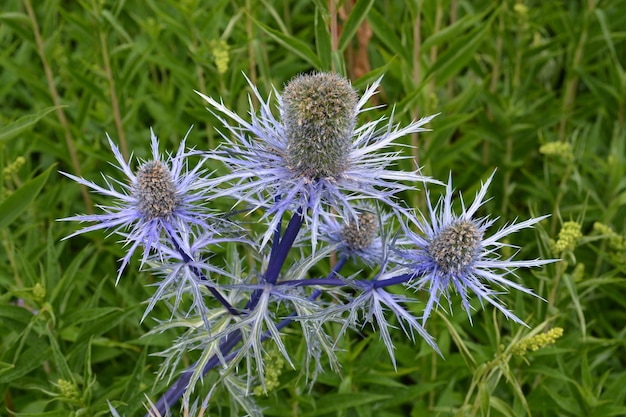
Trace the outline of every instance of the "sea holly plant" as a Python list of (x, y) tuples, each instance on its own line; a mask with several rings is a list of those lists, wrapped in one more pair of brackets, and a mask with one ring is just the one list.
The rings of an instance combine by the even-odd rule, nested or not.
[[(540, 222), (544, 216), (511, 223), (493, 231), (495, 217), (477, 217), (494, 174), (482, 185), (471, 205), (454, 208), (452, 178), (448, 179), (443, 195), (434, 205), (430, 200), (430, 187), (440, 187), (441, 182), (421, 175), (420, 170), (400, 171), (397, 163), (405, 158), (397, 139), (421, 131), (434, 115), (403, 126), (383, 117), (359, 124), (381, 80), (374, 82), (360, 97), (349, 81), (332, 72), (300, 75), (266, 99), (250, 84), (261, 106), (243, 117), (228, 109), (220, 100), (198, 93), (223, 126), (218, 128), (224, 140), (215, 151), (186, 150), (184, 138), (175, 154), (161, 156), (156, 135), (151, 131), (152, 158), (132, 167), (109, 138), (118, 168), (127, 179), (103, 177), (104, 186), (69, 174), (64, 174), (112, 200), (100, 208), (104, 214), (82, 215), (62, 219), (93, 223), (69, 236), (105, 228), (120, 236), (128, 249), (119, 266), (120, 277), (138, 248), (143, 252), (140, 266), (160, 277), (143, 318), (161, 301), (171, 309), (171, 317), (154, 328), (154, 333), (176, 327), (185, 331), (162, 354), (164, 361), (158, 376), (173, 381), (164, 395), (152, 406), (149, 415), (164, 415), (181, 400), (185, 409), (205, 408), (219, 391), (225, 388), (233, 405), (251, 415), (262, 415), (262, 410), (255, 404), (253, 392), (273, 387), (265, 373), (268, 357), (302, 370), (312, 384), (326, 362), (336, 372), (342, 367), (335, 353), (337, 340), (350, 329), (372, 324), (379, 332), (395, 367), (393, 335), (399, 326), (411, 340), (422, 339), (437, 353), (437, 342), (425, 329), (433, 309), (453, 310), (451, 293), (459, 293), (462, 307), (471, 321), (471, 299), (493, 306), (511, 320), (524, 324), (501, 300), (510, 288), (534, 296), (533, 291), (515, 281), (517, 268), (538, 267), (552, 260), (518, 260), (500, 253), (512, 234)], [(298, 327), (307, 346), (303, 364), (297, 362), (285, 343), (284, 327)], [(428, 206), (425, 214), (404, 205), (399, 193), (426, 188)], [(218, 213), (208, 210), (220, 198), (241, 209), (231, 213)], [(219, 161), (229, 169), (224, 175), (210, 174), (205, 168), (207, 161)], [(180, 373), (181, 359), (192, 351), (196, 362)], [(207, 394), (197, 399), (197, 386), (199, 382), (211, 384)], [(215, 260), (216, 247), (227, 247), (228, 260)], [(266, 228), (242, 227), (253, 218)], [(393, 287), (404, 287), (416, 296), (400, 295)], [(340, 332), (330, 333), (328, 323), (339, 323)], [(425, 305), (417, 303), (417, 293), (424, 293)], [(330, 270), (319, 273), (332, 257)], [(241, 265), (256, 264), (247, 270)]]

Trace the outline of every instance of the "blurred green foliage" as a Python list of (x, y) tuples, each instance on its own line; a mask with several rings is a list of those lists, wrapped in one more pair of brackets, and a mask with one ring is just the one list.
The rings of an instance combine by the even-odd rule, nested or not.
[[(549, 213), (539, 230), (520, 233), (514, 243), (525, 257), (562, 258), (538, 273), (519, 271), (520, 279), (547, 301), (520, 295), (502, 295), (530, 329), (508, 323), (490, 309), (477, 309), (472, 327), (463, 314), (435, 316), (427, 328), (435, 336), (446, 359), (440, 358), (419, 340), (414, 344), (397, 331), (397, 371), (393, 369), (375, 332), (366, 328), (340, 342), (341, 375), (326, 372), (308, 392), (299, 369), (282, 371), (276, 389), (259, 399), (269, 416), (426, 416), (626, 416), (626, 248), (626, 131), (623, 118), (626, 95), (626, 1), (444, 1), (360, 0), (331, 1), (219, 0), (59, 1), (4, 0), (0, 12), (0, 161), (3, 171), (0, 195), (0, 415), (41, 416), (108, 416), (108, 399), (126, 416), (143, 414), (146, 395), (154, 401), (168, 384), (154, 379), (161, 359), (150, 355), (168, 347), (176, 333), (142, 337), (155, 323), (153, 317), (139, 323), (154, 277), (129, 269), (115, 287), (117, 261), (125, 250), (102, 232), (61, 240), (79, 227), (55, 219), (92, 211), (101, 200), (57, 173), (57, 169), (97, 181), (102, 172), (115, 175), (104, 132), (138, 157), (148, 156), (150, 125), (160, 138), (164, 150), (174, 150), (191, 124), (195, 126), (187, 142), (201, 150), (218, 146), (217, 120), (206, 110), (194, 89), (222, 100), (244, 117), (248, 111), (246, 74), (265, 96), (301, 72), (334, 70), (348, 76), (359, 91), (383, 74), (382, 88), (373, 105), (396, 104), (371, 111), (371, 117), (392, 113), (402, 123), (423, 115), (441, 113), (431, 124), (433, 131), (405, 139), (424, 173), (445, 180), (452, 171), (455, 187), (470, 196), (494, 169), (498, 170), (486, 212), (501, 222)], [(558, 326), (565, 330), (556, 343), (520, 357), (511, 353), (519, 339)], [(579, 224), (580, 236), (573, 242), (559, 242), (562, 224)], [(228, 402), (217, 397), (210, 410), (228, 416)], [(298, 336), (285, 338), (296, 358), (303, 346)], [(405, 196), (414, 206), (423, 207), (423, 193)], [(167, 319), (165, 307), (154, 316)], [(215, 206), (227, 210), (228, 201)]]

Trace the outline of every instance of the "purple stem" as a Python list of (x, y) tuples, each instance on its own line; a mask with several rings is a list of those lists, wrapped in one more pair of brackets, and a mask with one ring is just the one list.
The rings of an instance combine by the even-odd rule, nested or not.
[[(326, 278), (312, 279), (290, 280), (278, 282), (276, 286), (291, 286), (295, 287), (318, 286), (343, 286), (347, 283), (339, 278)], [(382, 288), (405, 283), (415, 277), (415, 274), (404, 274), (383, 280), (354, 280), (354, 284), (359, 287), (367, 288), (371, 287), (375, 289), (378, 288)]]
[[(303, 223), (302, 210), (300, 207), (292, 216), (285, 231), (283, 237), (279, 240), (279, 229), (277, 229), (273, 242), (267, 269), (263, 277), (264, 280), (272, 284), (276, 283), (281, 269)], [(252, 294), (245, 308), (246, 312), (255, 308), (259, 300), (262, 290), (257, 288)]]
[(265, 280), (271, 284), (275, 284), (278, 278), (280, 271), (293, 244), (298, 234), (303, 222), (302, 208), (300, 208), (293, 215), (289, 222), (284, 234), (280, 240), (275, 251), (273, 250), (269, 260), (267, 269), (264, 276)]
[[(195, 363), (185, 370), (178, 379), (158, 401), (145, 417), (150, 417), (154, 415), (153, 413), (161, 413), (155, 415), (165, 415), (170, 408), (184, 395), (195, 369), (196, 363)], [(241, 331), (236, 330), (226, 336), (220, 343), (220, 352), (222, 357), (227, 361), (233, 358), (239, 351), (230, 352), (242, 339)], [(347, 257), (341, 257), (335, 265), (327, 277), (328, 280), (337, 275), (346, 263), (348, 259)], [(207, 363), (203, 369), (203, 376), (221, 363), (219, 355), (214, 355)], [(290, 324), (297, 313), (295, 311), (282, 320), (277, 325), (277, 329), (280, 330)], [(307, 298), (314, 300), (319, 297), (322, 293), (321, 289), (317, 289)], [(262, 336), (262, 342), (270, 337), (269, 332), (265, 332)]]
[[(281, 217), (278, 222), (275, 229), (273, 238), (271, 251), (270, 258), (272, 258), (275, 256), (275, 252), (278, 246), (278, 242), (280, 241), (280, 238), (282, 226), (282, 215), (281, 213)], [(279, 195), (274, 198), (275, 203), (278, 203), (281, 199), (280, 195)]]

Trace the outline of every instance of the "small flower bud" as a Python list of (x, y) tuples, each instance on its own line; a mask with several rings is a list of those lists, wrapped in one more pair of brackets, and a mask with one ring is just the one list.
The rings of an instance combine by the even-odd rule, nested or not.
[(315, 74), (298, 76), (287, 84), (282, 95), (281, 116), (283, 120), (288, 143), (287, 147), (286, 162), (291, 169), (311, 180), (329, 177), (336, 177), (347, 169), (349, 152), (352, 145), (352, 136), (356, 120), (358, 97), (355, 91), (347, 80), (335, 74), (327, 73), (317, 73)]
[(180, 200), (176, 192), (176, 187), (173, 181), (172, 176), (167, 166), (160, 161), (150, 161), (141, 166), (136, 174), (135, 195), (138, 201), (140, 212), (148, 219), (152, 219), (171, 216)]
[(581, 230), (581, 225), (574, 221), (569, 221), (564, 223), (559, 233), (558, 239), (555, 244), (554, 250), (558, 254), (566, 250), (573, 251), (576, 247), (577, 243), (583, 236)]
[(63, 379), (58, 379), (56, 384), (61, 395), (63, 397), (71, 403), (78, 405), (82, 405), (81, 397), (77, 386), (73, 382)]
[(5, 180), (9, 180), (13, 175), (17, 174), (21, 167), (25, 164), (26, 160), (23, 156), (18, 156), (16, 160), (3, 169), (3, 177)]
[(516, 3), (513, 8), (514, 10), (521, 18), (526, 19), (528, 18), (529, 10), (528, 6), (524, 5), (525, 4)]
[(441, 231), (431, 242), (427, 250), (430, 255), (442, 272), (446, 274), (453, 274), (461, 272), (475, 261), (479, 251), (482, 235), (474, 223), (466, 220), (459, 220)]
[(36, 302), (41, 303), (45, 298), (46, 294), (46, 290), (44, 286), (40, 283), (36, 283), (33, 288), (32, 290), (33, 294), (33, 298)]
[(210, 51), (215, 63), (217, 70), (218, 74), (225, 74), (228, 69), (230, 61), (229, 50), (229, 46), (226, 41), (219, 39), (221, 40), (214, 40), (209, 43)]
[(574, 282), (578, 282), (582, 281), (585, 275), (585, 264), (583, 263), (577, 263), (572, 273), (572, 277)]
[(550, 156), (561, 159), (563, 162), (568, 163), (574, 161), (575, 157), (570, 143), (566, 142), (550, 142), (543, 145), (539, 148), (539, 152), (547, 156)]
[(264, 355), (265, 362), (263, 384), (256, 386), (253, 391), (256, 396), (266, 395), (280, 386), (279, 376), (281, 376), (285, 363), (285, 361), (281, 353), (276, 349), (274, 349)]
[(369, 212), (365, 212), (358, 215), (358, 223), (352, 222), (343, 227), (342, 232), (342, 236), (347, 247), (353, 250), (362, 250), (368, 248), (376, 236), (378, 229), (377, 219), (374, 213)]

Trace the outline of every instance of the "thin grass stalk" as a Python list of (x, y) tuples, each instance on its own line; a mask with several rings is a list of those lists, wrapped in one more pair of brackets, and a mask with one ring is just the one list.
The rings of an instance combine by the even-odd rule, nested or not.
[[(56, 113), (60, 123), (63, 128), (66, 145), (68, 150), (75, 175), (82, 176), (81, 169), (77, 154), (76, 149), (67, 118), (63, 109), (55, 83), (53, 73), (45, 54), (44, 45), (39, 26), (33, 9), (30, 0), (25, 0), (24, 5), (26, 9), (33, 28), (33, 32), (37, 48), (37, 51), (40, 57), (45, 74), (48, 87), (51, 97), (56, 108)], [(84, 185), (80, 185), (81, 192), (88, 214), (93, 214), (93, 204), (87, 189)]]
[(119, 104), (117, 97), (115, 81), (112, 70), (108, 50), (108, 44), (105, 35), (101, 30), (99, 34), (102, 53), (103, 64), (109, 87), (109, 94), (111, 98), (111, 105), (118, 138), (122, 154), (125, 160), (129, 161), (129, 152), (126, 138), (123, 126)]
[[(337, 13), (336, 0), (329, 0), (328, 4), (329, 8), (331, 43), (331, 49), (334, 55), (337, 53), (338, 47), (338, 34)], [(335, 72), (338, 70), (335, 66), (334, 60), (331, 60), (331, 71)]]
[(591, 0), (587, 3), (589, 9), (587, 13), (583, 15), (583, 27), (578, 41), (576, 46), (571, 64), (567, 66), (568, 78), (565, 85), (565, 93), (563, 97), (562, 108), (563, 119), (560, 121), (558, 136), (558, 140), (562, 142), (566, 141), (566, 128), (569, 117), (566, 116), (571, 110), (576, 98), (576, 92), (578, 88), (579, 78), (577, 69), (583, 59), (584, 47), (586, 43), (588, 35), (588, 27), (589, 15), (593, 14), (595, 7), (595, 3)]

